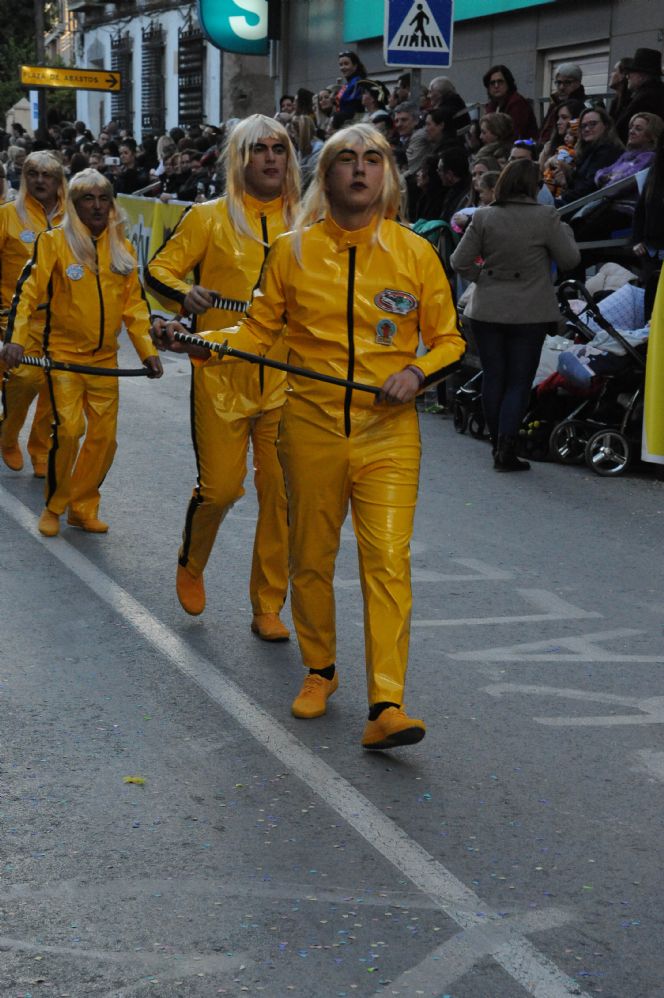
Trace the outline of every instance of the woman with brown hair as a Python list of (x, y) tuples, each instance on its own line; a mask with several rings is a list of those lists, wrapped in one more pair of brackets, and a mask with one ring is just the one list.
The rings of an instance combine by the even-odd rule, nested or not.
[(538, 127), (533, 110), (528, 100), (518, 93), (515, 80), (511, 71), (504, 65), (500, 64), (492, 67), (484, 74), (483, 83), (486, 88), (489, 100), (485, 108), (485, 113), (500, 112), (509, 115), (513, 123), (514, 138), (529, 138), (536, 139), (538, 135)]
[(482, 403), (493, 446), (495, 470), (503, 472), (528, 470), (528, 462), (518, 459), (516, 451), (518, 430), (528, 405), (530, 392), (545, 336), (556, 326), (559, 312), (551, 279), (552, 262), (565, 271), (578, 264), (580, 257), (571, 229), (561, 221), (554, 207), (537, 204), (539, 172), (536, 164), (526, 158), (509, 162), (499, 177), (492, 204), (477, 210), (451, 259), (453, 269), (467, 280), (474, 280), (476, 285), (472, 300), (466, 311), (479, 352), (483, 371)]
[(479, 155), (484, 156), (493, 156), (503, 166), (507, 161), (514, 139), (514, 129), (512, 120), (510, 116), (501, 112), (493, 112), (484, 115), (479, 121), (481, 147)]
[(614, 163), (624, 150), (623, 144), (617, 136), (613, 122), (605, 110), (599, 107), (591, 107), (584, 110), (580, 116), (578, 129), (579, 139), (576, 149), (576, 158), (573, 163), (559, 162), (555, 177), (556, 181), (565, 191), (556, 203), (568, 204), (583, 197), (596, 189), (595, 175), (600, 170)]

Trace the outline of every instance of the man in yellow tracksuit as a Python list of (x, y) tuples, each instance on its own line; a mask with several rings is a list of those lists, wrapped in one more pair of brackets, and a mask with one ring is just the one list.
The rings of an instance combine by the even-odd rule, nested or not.
[[(362, 124), (339, 131), (326, 142), (294, 232), (279, 238), (270, 252), (258, 294), (238, 331), (207, 332), (206, 337), (245, 350), (267, 350), (280, 336), (287, 345), (290, 363), (328, 374), (381, 387), (380, 399), (361, 391), (324, 384), (297, 374), (289, 374), (289, 391), (282, 417), (278, 446), (286, 481), (289, 508), (292, 611), (304, 664), (310, 671), (291, 708), (295, 717), (310, 718), (326, 713), (326, 701), (337, 687), (333, 575), (342, 524), (350, 503), (357, 541), (364, 606), (366, 667), (370, 713), (361, 743), (368, 749), (384, 749), (417, 742), (425, 735), (425, 723), (408, 716), (403, 708), (411, 609), (409, 548), (418, 488), (420, 441), (414, 399), (425, 383), (435, 382), (442, 369), (458, 362), (464, 351), (448, 284), (439, 260), (430, 244), (393, 220), (399, 204), (398, 178), (387, 141), (371, 126)], [(193, 362), (215, 367), (242, 362), (212, 358)], [(429, 352), (417, 357), (419, 333)]]
[[(118, 338), (123, 324), (150, 377), (160, 377), (163, 370), (150, 336), (150, 316), (139, 280), (135, 255), (124, 231), (110, 182), (95, 170), (87, 169), (77, 174), (70, 183), (63, 227), (42, 234), (37, 240), (33, 256), (20, 278), (11, 310), (2, 358), (10, 367), (18, 366), (30, 339), (30, 318), (38, 302), (48, 302), (43, 348), (51, 360), (102, 368), (117, 367)], [(47, 375), (53, 411), (53, 430), (46, 481), (46, 505), (38, 524), (41, 534), (54, 537), (59, 531), (59, 518), (68, 508), (68, 523), (91, 533), (105, 533), (109, 526), (98, 518), (100, 488), (115, 455), (118, 400), (117, 377), (50, 369)], [(85, 440), (79, 452), (79, 441), (85, 430)]]
[[(25, 265), (32, 255), (38, 234), (61, 224), (66, 194), (66, 183), (62, 163), (49, 151), (38, 151), (27, 156), (23, 167), (19, 192), (16, 200), (0, 206), (0, 302), (2, 331), (6, 326), (6, 318), (18, 280)], [(23, 468), (23, 458), (18, 439), (32, 401), (38, 396), (36, 412), (27, 445), (35, 476), (43, 479), (45, 475), (51, 425), (51, 409), (46, 379), (43, 370), (37, 367), (22, 366), (5, 377), (3, 387), (3, 419), (0, 428), (0, 450), (5, 464), (16, 472)], [(30, 318), (30, 337), (25, 347), (28, 355), (41, 354), (46, 311), (38, 310)]]
[[(285, 396), (285, 379), (282, 374), (245, 365), (193, 368), (191, 393), (192, 432), (198, 476), (186, 517), (176, 576), (176, 593), (186, 613), (200, 614), (205, 606), (204, 572), (222, 519), (244, 492), (248, 444), (252, 443), (259, 511), (254, 544), (250, 588), (253, 632), (266, 641), (288, 640), (289, 632), (279, 617), (288, 590), (288, 539), (285, 489), (275, 445), (280, 415)], [(238, 318), (232, 304), (250, 301), (271, 242), (291, 226), (300, 187), (295, 154), (283, 125), (262, 115), (253, 115), (235, 126), (225, 153), (227, 196), (191, 207), (146, 269), (146, 284), (164, 302), (175, 302), (194, 317), (194, 329), (221, 328)], [(191, 271), (195, 274), (193, 287), (184, 280)], [(228, 309), (218, 302), (218, 295), (230, 300)]]

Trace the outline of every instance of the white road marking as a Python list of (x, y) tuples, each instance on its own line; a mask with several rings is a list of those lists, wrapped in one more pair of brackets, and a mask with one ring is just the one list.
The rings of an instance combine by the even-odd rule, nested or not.
[(105, 950), (76, 947), (70, 947), (30, 942), (0, 935), (0, 950), (13, 951), (58, 956), (70, 956), (80, 959), (91, 959), (129, 967), (133, 964), (165, 977), (189, 976), (201, 972), (214, 974), (236, 972), (241, 965), (254, 963), (248, 955), (242, 952), (233, 953), (232, 957), (220, 954), (204, 954), (189, 956), (178, 952), (158, 954), (133, 950)]
[(609, 642), (617, 638), (634, 637), (641, 635), (643, 631), (631, 629), (619, 629), (610, 631), (592, 633), (580, 636), (553, 638), (537, 642), (447, 654), (453, 659), (469, 661), (482, 661), (577, 662), (623, 662), (664, 664), (664, 656), (646, 655), (635, 655), (611, 651), (601, 647), (600, 642)]
[(373, 993), (385, 995), (391, 992), (412, 996), (417, 988), (428, 994), (440, 994), (449, 989), (478, 962), (478, 951), (485, 946), (482, 957), (493, 956), (508, 943), (511, 935), (515, 933), (530, 933), (559, 927), (572, 920), (572, 916), (561, 909), (551, 908), (538, 912), (530, 912), (521, 917), (506, 918), (498, 925), (485, 926), (483, 933), (478, 929), (457, 933), (433, 951), (421, 962), (391, 981), (389, 990), (384, 987)]
[[(487, 924), (502, 922), (501, 918), (472, 891), (330, 766), (319, 758), (268, 713), (259, 707), (232, 681), (220, 674), (210, 661), (195, 651), (171, 629), (156, 619), (148, 610), (61, 537), (45, 539), (37, 532), (35, 514), (0, 486), (0, 507), (105, 603), (128, 622), (178, 670), (224, 710), (261, 745), (334, 810), (383, 857), (406, 876), (464, 930), (477, 929), (479, 958), (494, 942), (484, 938)], [(537, 998), (567, 998), (571, 994), (590, 997), (526, 938), (516, 931), (493, 955), (495, 960), (529, 993)]]
[(485, 687), (483, 691), (493, 696), (500, 696), (505, 693), (520, 693), (610, 704), (639, 710), (641, 714), (625, 714), (578, 716), (538, 717), (532, 719), (538, 723), (549, 726), (572, 727), (594, 727), (637, 726), (664, 723), (664, 697), (639, 698), (600, 693), (585, 690), (521, 684), (498, 683)]
[(664, 752), (647, 749), (643, 749), (636, 752), (639, 762), (634, 769), (640, 772), (644, 772), (663, 783), (664, 783)]
[(603, 616), (599, 612), (583, 610), (564, 600), (547, 590), (517, 588), (516, 591), (525, 601), (541, 611), (540, 613), (504, 616), (413, 620), (411, 626), (415, 628), (425, 628), (447, 626), (469, 626), (540, 622), (552, 620), (567, 620), (597, 618)]
[[(410, 580), (414, 583), (424, 582), (428, 583), (494, 581), (506, 581), (513, 577), (511, 573), (493, 567), (477, 559), (453, 558), (450, 561), (470, 571), (446, 573), (412, 567)], [(346, 579), (335, 576), (334, 588), (360, 588), (360, 578)], [(425, 545), (420, 542), (411, 542), (411, 553), (428, 550)]]

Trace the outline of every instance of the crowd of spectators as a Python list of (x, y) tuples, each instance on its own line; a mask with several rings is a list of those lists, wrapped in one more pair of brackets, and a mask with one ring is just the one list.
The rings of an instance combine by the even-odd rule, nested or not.
[[(371, 77), (355, 51), (339, 53), (337, 81), (314, 93), (304, 88), (282, 96), (275, 115), (286, 127), (296, 149), (305, 188), (309, 182), (322, 147), (329, 136), (352, 121), (369, 121), (388, 137), (403, 180), (406, 221), (441, 220), (458, 234), (464, 231), (475, 208), (487, 200), (496, 176), (511, 159), (530, 158), (540, 166), (540, 202), (563, 207), (586, 195), (652, 167), (648, 192), (661, 188), (664, 87), (660, 52), (640, 47), (633, 57), (619, 60), (606, 83), (612, 99), (587, 97), (580, 66), (566, 61), (556, 68), (550, 102), (539, 125), (531, 102), (520, 90), (509, 66), (494, 64), (482, 75), (487, 101), (469, 108), (448, 75), (437, 76), (418, 92), (412, 92), (410, 73), (403, 73), (392, 87)], [(68, 177), (91, 165), (111, 179), (116, 192), (187, 202), (211, 199), (224, 192), (225, 182), (219, 168), (220, 151), (238, 119), (231, 119), (220, 126), (200, 125), (173, 129), (160, 137), (145, 137), (139, 146), (132, 135), (112, 121), (95, 138), (82, 121), (52, 125), (46, 134), (31, 138), (18, 123), (8, 133), (0, 132), (2, 200), (11, 199), (18, 189), (23, 159), (31, 149), (51, 148), (61, 156)], [(636, 186), (630, 197), (599, 213), (584, 213), (572, 222), (578, 237), (602, 239), (619, 229), (630, 229), (637, 202)], [(638, 243), (646, 253), (664, 248), (660, 207), (653, 222), (641, 203), (637, 211)], [(492, 175), (480, 186), (480, 174)]]

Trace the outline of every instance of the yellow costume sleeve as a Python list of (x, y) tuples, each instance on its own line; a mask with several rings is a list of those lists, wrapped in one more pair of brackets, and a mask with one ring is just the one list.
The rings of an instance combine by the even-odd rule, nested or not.
[(48, 299), (48, 289), (49, 281), (57, 260), (54, 242), (47, 232), (39, 235), (36, 241), (33, 256), (25, 265), (17, 284), (9, 315), (6, 340), (27, 347), (30, 335), (29, 320), (39, 303)]

